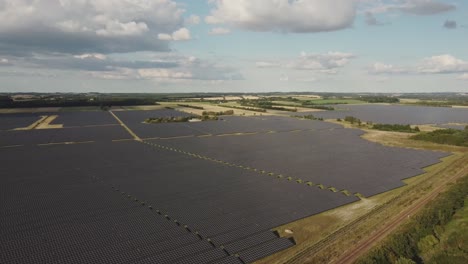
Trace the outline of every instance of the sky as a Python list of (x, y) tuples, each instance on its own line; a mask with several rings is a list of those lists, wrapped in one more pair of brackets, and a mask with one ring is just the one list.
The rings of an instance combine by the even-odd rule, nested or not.
[(468, 1), (464, 0), (0, 0), (0, 92), (120, 92), (124, 93), (233, 92), (393, 92), (468, 92)]

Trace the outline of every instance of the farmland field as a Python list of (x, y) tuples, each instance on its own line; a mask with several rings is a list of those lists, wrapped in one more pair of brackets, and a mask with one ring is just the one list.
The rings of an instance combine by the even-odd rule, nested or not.
[[(296, 245), (294, 236), (284, 237), (273, 231), (276, 227), (325, 212), (405, 185), (404, 179), (423, 174), (423, 168), (437, 163), (452, 153), (388, 147), (362, 139), (362, 130), (344, 128), (338, 124), (279, 116), (258, 116), (254, 117), (222, 116), (218, 121), (150, 124), (143, 123), (146, 118), (189, 115), (173, 109), (142, 111), (114, 111), (5, 114), (0, 119), (0, 158), (3, 162), (0, 171), (0, 189), (2, 196), (0, 203), (0, 263), (250, 263)], [(38, 129), (30, 124), (39, 121), (42, 116), (55, 116), (49, 127)], [(457, 115), (444, 123), (463, 121), (465, 117)], [(29, 127), (24, 130), (13, 129)]]

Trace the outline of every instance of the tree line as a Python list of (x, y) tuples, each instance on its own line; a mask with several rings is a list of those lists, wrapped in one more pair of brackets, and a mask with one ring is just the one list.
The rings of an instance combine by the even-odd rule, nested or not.
[[(441, 240), (446, 225), (450, 222), (457, 211), (464, 206), (464, 202), (468, 194), (468, 175), (460, 179), (445, 192), (439, 195), (436, 200), (432, 202), (424, 209), (420, 212), (412, 216), (410, 221), (405, 224), (394, 233), (384, 240), (384, 242), (357, 261), (358, 264), (393, 263), (424, 263), (423, 255)], [(441, 258), (444, 262), (434, 262), (437, 263), (465, 263), (467, 262), (449, 261), (454, 256), (446, 255)], [(467, 253), (464, 257), (468, 257)]]
[(464, 130), (448, 129), (441, 129), (430, 132), (421, 133), (417, 135), (412, 136), (411, 139), (426, 141), (441, 144), (445, 144), (459, 146), (463, 146), (468, 147), (468, 126), (466, 126)]
[(264, 99), (254, 100), (244, 99), (240, 101), (241, 106), (253, 107), (258, 108), (274, 110), (286, 111), (293, 112), (297, 112), (297, 109), (293, 108), (287, 108), (282, 106), (278, 106), (278, 104), (274, 104), (272, 101)]
[(204, 107), (200, 106), (191, 105), (185, 104), (178, 104), (178, 106), (182, 107), (195, 109), (200, 110), (204, 110)]
[(157, 105), (158, 103), (152, 98), (116, 98), (112, 97), (100, 98), (71, 97), (59, 98), (42, 98), (30, 100), (26, 100), (14, 101), (10, 97), (6, 96), (0, 96), (0, 108), (26, 108), (49, 107), (79, 107), (92, 106), (104, 108), (109, 108), (113, 106), (122, 106), (145, 105)]
[(413, 129), (410, 125), (392, 124), (373, 124), (372, 127), (374, 129), (383, 131), (387, 131), (402, 132), (413, 133), (420, 132), (420, 130), (418, 126), (417, 126), (414, 128)]

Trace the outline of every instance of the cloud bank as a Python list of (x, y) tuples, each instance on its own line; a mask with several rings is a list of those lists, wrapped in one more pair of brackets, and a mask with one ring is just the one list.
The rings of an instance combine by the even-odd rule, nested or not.
[(172, 34), (183, 28), (184, 21), (182, 16), (184, 11), (175, 1), (167, 0), (148, 1), (144, 0), (123, 0), (119, 1), (97, 0), (45, 0), (41, 1), (21, 0), (0, 0), (0, 53), (24, 55), (37, 52), (41, 53), (53, 52), (77, 54), (86, 53), (105, 53), (143, 51), (169, 51), (168, 43), (159, 39), (157, 34)]
[(214, 7), (211, 11), (210, 15), (205, 17), (205, 22), (209, 24), (225, 24), (253, 31), (267, 31), (288, 32), (303, 33), (329, 31), (339, 30), (351, 26), (356, 15), (355, 0), (299, 0), (295, 1), (285, 0), (258, 0), (254, 1), (250, 0), (211, 0), (210, 2)]
[(294, 59), (289, 60), (275, 61), (260, 61), (256, 62), (256, 68), (274, 68), (279, 67), (297, 70), (313, 71), (321, 73), (333, 74), (337, 73), (338, 69), (343, 67), (349, 63), (351, 59), (355, 58), (355, 55), (350, 53), (336, 52), (330, 52), (322, 54), (309, 54), (302, 52), (300, 56)]

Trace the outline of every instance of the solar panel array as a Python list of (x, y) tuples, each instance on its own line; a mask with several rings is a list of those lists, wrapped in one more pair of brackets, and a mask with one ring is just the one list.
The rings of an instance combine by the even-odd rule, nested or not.
[(333, 106), (338, 110), (334, 111), (310, 112), (297, 113), (297, 115), (306, 115), (311, 114), (317, 117), (328, 119), (344, 118), (346, 116), (353, 116), (359, 118), (363, 121), (370, 121), (375, 123), (394, 124), (434, 124), (457, 123), (468, 123), (468, 109), (464, 108), (435, 107), (421, 106), (387, 105), (367, 104), (369, 105), (339, 105)]
[(120, 126), (98, 126), (94, 127), (78, 127), (59, 129), (30, 130), (22, 131), (0, 131), (0, 146), (24, 145), (26, 146), (31, 145), (57, 143), (70, 142), (102, 141), (106, 141), (126, 139), (131, 139), (131, 136)]
[(186, 138), (166, 140), (150, 140), (166, 146), (221, 160), (283, 175), (285, 177), (292, 177), (335, 188), (341, 190), (345, 189), (354, 193), (358, 192), (366, 196), (370, 196), (405, 185), (401, 180), (424, 173), (422, 168), (439, 162), (440, 158), (445, 157), (449, 153), (385, 147), (379, 144), (370, 142), (359, 137), (363, 132), (359, 130), (347, 129), (332, 129), (334, 130), (302, 131), (294, 133), (278, 133), (233, 137), (210, 137)]
[[(114, 112), (140, 137), (172, 138), (138, 141), (119, 141), (133, 138), (105, 112), (73, 113), (60, 114), (54, 123), (64, 124), (65, 128), (57, 129), (0, 132), (0, 194), (0, 263), (249, 263), (295, 245), (293, 240), (279, 237), (271, 229), (284, 224), (356, 201), (357, 197), (318, 188), (318, 183), (370, 195), (403, 185), (401, 179), (421, 173), (421, 168), (438, 161), (445, 153), (388, 148), (361, 139), (359, 130), (343, 129), (339, 126), (323, 122), (281, 117), (225, 117), (219, 121), (174, 124), (142, 124), (143, 119), (150, 117), (185, 115), (172, 110)], [(3, 122), (4, 127), (27, 126), (33, 115)], [(48, 143), (89, 142), (94, 143), (65, 145), (43, 145)], [(294, 181), (300, 178), (315, 184), (300, 184)], [(189, 138), (173, 138), (187, 135), (194, 135)], [(240, 137), (235, 133), (251, 133)], [(286, 180), (290, 176), (294, 176), (294, 180)]]
[[(7, 164), (1, 168), (1, 192), (6, 198), (1, 200), (0, 263), (82, 263), (86, 262), (119, 263), (129, 262), (144, 263), (201, 263), (194, 260), (215, 261), (219, 260), (235, 262), (231, 255), (239, 254), (238, 263), (249, 262), (254, 258), (260, 258), (295, 244), (291, 241), (279, 238), (269, 230), (273, 227), (334, 207), (357, 200), (353, 197), (340, 196), (323, 190), (301, 190), (304, 186), (286, 184), (239, 169), (201, 161), (182, 154), (158, 149), (132, 141), (128, 142), (68, 146), (58, 145), (45, 148), (36, 147), (1, 150), (0, 157)], [(17, 167), (17, 160), (28, 160), (28, 166)], [(239, 247), (244, 239), (250, 244), (249, 248)], [(218, 237), (223, 238), (223, 244), (218, 244)], [(260, 252), (252, 253), (252, 248), (258, 248)], [(275, 240), (284, 241), (276, 245)], [(258, 233), (264, 235), (250, 237)]]
[(41, 115), (43, 115), (44, 114), (24, 113), (19, 113), (17, 114), (0, 114), (0, 131), (26, 127), (39, 120)]
[(146, 118), (155, 117), (180, 116), (190, 116), (186, 113), (182, 113), (174, 110), (156, 110), (152, 111), (119, 111), (113, 112), (137, 134), (142, 138), (164, 138), (190, 136), (215, 135), (221, 135), (239, 133), (253, 133), (257, 132), (264, 133), (272, 131), (279, 132), (308, 129), (320, 130), (341, 127), (338, 125), (321, 122), (312, 123), (308, 120), (293, 119), (288, 117), (270, 116), (247, 117), (229, 116), (223, 116), (217, 121), (156, 124), (145, 124), (143, 123)]
[(50, 124), (62, 124), (66, 127), (85, 126), (89, 126), (104, 125), (113, 124), (118, 125), (118, 123), (109, 112), (105, 111), (88, 111), (74, 112), (61, 112), (53, 114), (59, 116)]

